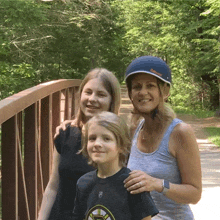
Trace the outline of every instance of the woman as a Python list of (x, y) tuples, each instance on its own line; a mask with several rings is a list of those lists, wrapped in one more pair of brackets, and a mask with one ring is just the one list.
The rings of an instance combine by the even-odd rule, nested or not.
[(129, 176), (125, 181), (125, 186), (130, 193), (135, 194), (145, 191), (150, 191), (153, 199), (160, 213), (152, 219), (180, 219), (189, 220), (194, 219), (193, 215), (188, 204), (191, 203), (195, 204), (200, 200), (202, 189), (200, 156), (195, 136), (191, 127), (175, 117), (174, 111), (166, 104), (169, 93), (171, 81), (171, 73), (167, 64), (159, 58), (151, 56), (144, 56), (134, 59), (126, 70), (126, 81), (128, 92), (134, 108), (134, 118), (141, 115), (143, 119), (138, 122), (138, 126), (133, 134), (132, 146), (128, 166), (132, 171)]
[(45, 220), (49, 219), (53, 220), (68, 219), (73, 211), (76, 191), (76, 183), (79, 178), (86, 173), (94, 169), (93, 167), (89, 166), (86, 159), (82, 155), (76, 154), (81, 148), (81, 134), (82, 126), (91, 118), (95, 115), (103, 111), (109, 111), (118, 114), (120, 103), (120, 85), (117, 79), (112, 73), (105, 69), (96, 68), (89, 72), (82, 82), (79, 91), (80, 97), (79, 110), (75, 119), (68, 124), (64, 123), (65, 129), (60, 129), (55, 136), (55, 146), (53, 158), (53, 164), (52, 173), (44, 194), (38, 220)]

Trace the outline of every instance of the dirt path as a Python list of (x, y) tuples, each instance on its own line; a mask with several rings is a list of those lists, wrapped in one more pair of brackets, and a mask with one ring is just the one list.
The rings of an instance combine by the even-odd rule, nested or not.
[(200, 118), (196, 118), (195, 116), (189, 115), (177, 115), (178, 117), (179, 118), (185, 122), (191, 125), (194, 131), (199, 145), (200, 151), (220, 151), (220, 145), (219, 147), (210, 142), (207, 138), (208, 137), (206, 131), (203, 129), (206, 127), (220, 127), (220, 118), (215, 117), (211, 117), (202, 119)]

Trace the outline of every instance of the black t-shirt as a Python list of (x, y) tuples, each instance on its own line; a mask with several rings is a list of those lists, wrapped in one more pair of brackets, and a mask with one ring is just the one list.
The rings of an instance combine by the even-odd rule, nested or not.
[(153, 216), (159, 213), (149, 193), (147, 192), (139, 194), (133, 195), (128, 192), (124, 187), (123, 181), (128, 177), (130, 170), (124, 167), (118, 172), (112, 176), (104, 179), (97, 177), (97, 171), (93, 171), (86, 174), (79, 179), (77, 183), (77, 192), (73, 214), (72, 220), (85, 220), (94, 219), (99, 220), (103, 219), (114, 220), (140, 220), (148, 216)]
[(76, 185), (77, 181), (81, 176), (90, 171), (94, 170), (93, 166), (89, 166), (86, 159), (81, 155), (76, 154), (81, 148), (81, 131), (76, 127), (72, 127), (68, 124), (64, 132), (61, 128), (59, 136), (55, 140), (55, 146), (57, 150), (60, 155), (59, 172), (59, 183), (58, 192), (50, 214), (49, 220), (55, 220), (68, 219), (71, 214), (74, 207), (74, 201), (76, 193)]

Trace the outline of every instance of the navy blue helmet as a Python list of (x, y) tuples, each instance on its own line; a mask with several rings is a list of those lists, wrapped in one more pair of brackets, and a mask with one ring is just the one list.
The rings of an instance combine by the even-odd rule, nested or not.
[(127, 81), (128, 77), (137, 73), (146, 73), (152, 75), (169, 84), (171, 84), (171, 71), (168, 65), (161, 59), (157, 57), (151, 56), (142, 56), (133, 60), (127, 68), (126, 70), (125, 77), (126, 82)]

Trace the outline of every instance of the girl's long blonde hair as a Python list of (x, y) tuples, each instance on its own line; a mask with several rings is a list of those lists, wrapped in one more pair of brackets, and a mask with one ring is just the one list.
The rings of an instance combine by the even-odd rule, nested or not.
[[(81, 97), (82, 91), (87, 82), (91, 80), (92, 79), (98, 78), (102, 81), (103, 85), (108, 92), (111, 96), (111, 102), (109, 111), (114, 113), (117, 114), (119, 113), (120, 103), (121, 98), (120, 85), (117, 79), (113, 73), (104, 68), (95, 68), (90, 71), (83, 80), (80, 86), (79, 91), (79, 97)], [(80, 108), (79, 108), (75, 118), (75, 123), (81, 130), (84, 120), (85, 120), (85, 116), (81, 110)], [(80, 98), (79, 101), (80, 103)]]

